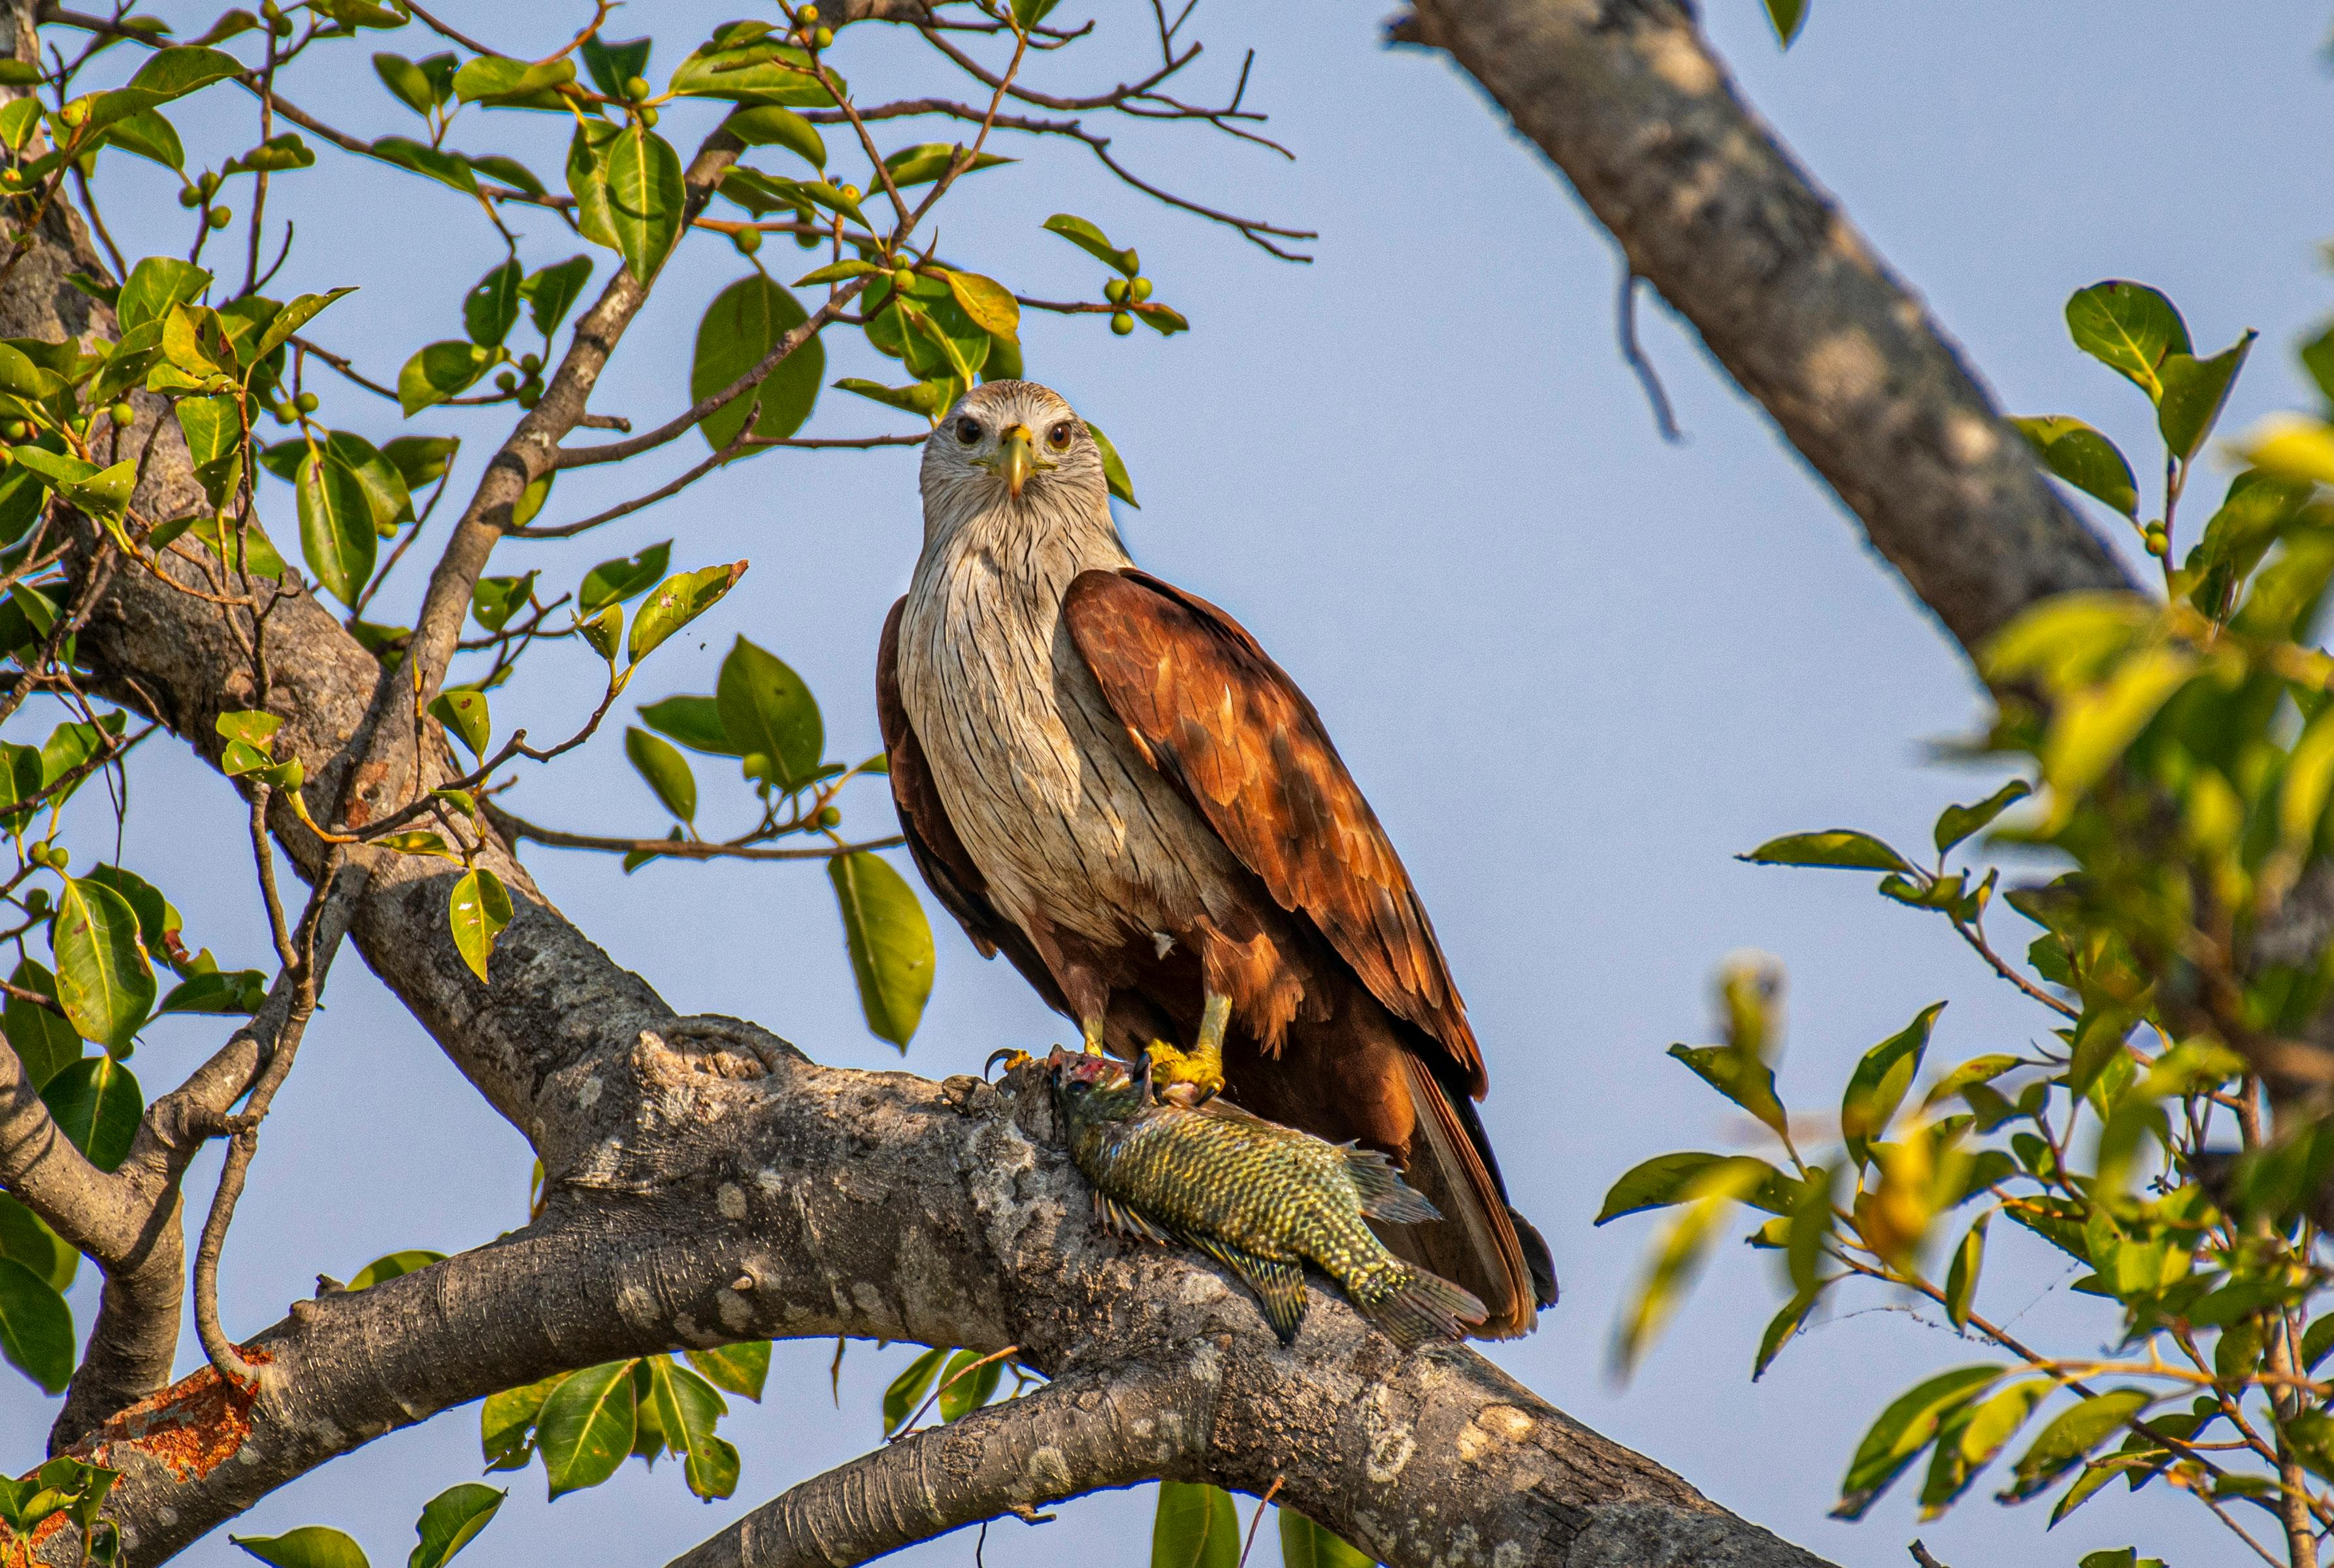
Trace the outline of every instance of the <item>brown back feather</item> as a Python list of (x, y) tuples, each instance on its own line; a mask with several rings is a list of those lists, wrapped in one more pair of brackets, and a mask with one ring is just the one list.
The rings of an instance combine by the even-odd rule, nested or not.
[(1286, 910), (1302, 910), (1382, 1005), (1443, 1047), (1473, 1097), (1481, 1098), (1487, 1082), (1479, 1049), (1429, 919), (1400, 860), (1305, 696), (1242, 627), (1210, 603), (1137, 570), (1085, 572), (1071, 583), (1063, 610), (1073, 640), (1109, 704), (1148, 759), (1188, 797), (1224, 842)]

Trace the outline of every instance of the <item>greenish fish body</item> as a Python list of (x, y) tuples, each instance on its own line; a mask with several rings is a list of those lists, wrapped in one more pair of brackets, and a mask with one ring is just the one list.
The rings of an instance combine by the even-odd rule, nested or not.
[(1486, 1313), (1474, 1295), (1394, 1255), (1365, 1222), (1368, 1217), (1410, 1224), (1436, 1217), (1435, 1208), (1378, 1151), (1328, 1141), (1268, 1121), (1218, 1099), (1197, 1108), (1153, 1101), (1146, 1083), (1107, 1057), (1057, 1053), (1050, 1063), (1056, 1103), (1068, 1129), (1071, 1158), (1095, 1191), (1098, 1211), (1114, 1229), (1153, 1241), (1181, 1240), (1229, 1266), (1254, 1289), (1281, 1341), (1292, 1341), (1306, 1310), (1305, 1269), (1308, 1264), (1335, 1281), (1365, 1316), (1405, 1349), (1462, 1337)]

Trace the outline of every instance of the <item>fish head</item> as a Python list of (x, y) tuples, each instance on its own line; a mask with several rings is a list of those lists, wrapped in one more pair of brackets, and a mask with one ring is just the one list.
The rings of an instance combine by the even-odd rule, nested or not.
[(1084, 1052), (1071, 1053), (1056, 1048), (1046, 1063), (1057, 1107), (1071, 1126), (1125, 1119), (1140, 1109), (1145, 1098), (1147, 1073), (1140, 1078), (1114, 1058)]

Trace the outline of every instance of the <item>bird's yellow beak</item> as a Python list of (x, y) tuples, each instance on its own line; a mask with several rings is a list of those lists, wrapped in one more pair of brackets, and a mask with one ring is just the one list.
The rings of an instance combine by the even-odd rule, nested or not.
[(1032, 434), (1026, 425), (1017, 423), (1008, 428), (1002, 434), (997, 466), (997, 470), (1006, 482), (1011, 497), (1018, 501), (1036, 465)]

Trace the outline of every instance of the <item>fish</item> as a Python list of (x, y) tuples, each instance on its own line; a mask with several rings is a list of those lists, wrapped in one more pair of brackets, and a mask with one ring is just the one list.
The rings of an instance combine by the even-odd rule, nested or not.
[(1380, 1151), (1326, 1140), (1264, 1120), (1218, 1097), (1195, 1107), (1160, 1101), (1152, 1095), (1147, 1069), (1135, 1073), (1106, 1055), (1056, 1050), (1046, 1064), (1056, 1107), (1067, 1130), (1070, 1157), (1094, 1190), (1098, 1216), (1114, 1233), (1159, 1244), (1185, 1243), (1230, 1269), (1251, 1288), (1282, 1344), (1292, 1343), (1307, 1311), (1306, 1268), (1308, 1265), (1336, 1282), (1361, 1314), (1405, 1351), (1462, 1338), (1488, 1315), (1484, 1304), (1467, 1290), (1395, 1256), (1370, 1228), (1367, 1219), (1410, 1225), (1439, 1217), (1433, 1205), (1404, 1182), (1394, 1162)]

